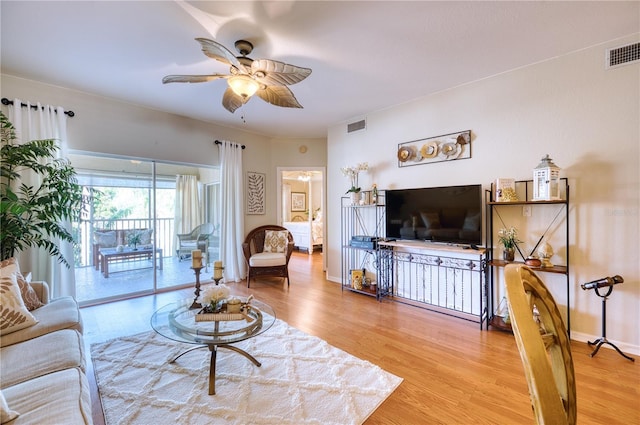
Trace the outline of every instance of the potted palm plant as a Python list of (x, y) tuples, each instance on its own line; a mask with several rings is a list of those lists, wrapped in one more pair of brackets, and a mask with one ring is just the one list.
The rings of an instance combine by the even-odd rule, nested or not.
[[(4, 114), (0, 112), (1, 137), (0, 148), (0, 252), (2, 261), (29, 247), (37, 247), (44, 248), (48, 254), (56, 258), (67, 267), (70, 267), (69, 260), (64, 257), (56, 241), (75, 243), (72, 235), (63, 224), (79, 214), (85, 200), (82, 186), (77, 184), (75, 170), (66, 159), (56, 158), (59, 149), (54, 139), (29, 141), (25, 143), (18, 143), (13, 125)], [(37, 176), (30, 180), (26, 176), (31, 174)]]

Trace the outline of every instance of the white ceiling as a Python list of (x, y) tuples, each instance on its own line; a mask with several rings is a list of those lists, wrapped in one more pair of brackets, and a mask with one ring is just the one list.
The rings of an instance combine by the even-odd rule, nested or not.
[[(366, 114), (450, 88), (640, 31), (640, 2), (587, 1), (549, 2), (419, 1), (276, 1), (183, 2), (165, 1), (4, 1), (0, 1), (1, 25), (1, 71), (6, 73), (198, 119), (276, 137), (325, 137), (329, 126), (366, 116)], [(251, 58), (270, 58), (314, 70), (307, 79), (290, 87), (305, 109), (279, 108), (255, 98), (231, 115), (220, 103), (227, 83), (223, 80), (196, 84), (161, 84), (164, 75), (226, 73), (229, 68), (203, 55), (195, 37), (211, 38), (233, 50), (234, 41), (245, 38), (255, 45)], [(73, 110), (73, 104), (61, 105)]]

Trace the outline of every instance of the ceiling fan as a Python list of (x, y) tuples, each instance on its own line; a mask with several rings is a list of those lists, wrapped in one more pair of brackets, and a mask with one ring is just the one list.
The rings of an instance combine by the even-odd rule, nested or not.
[(246, 56), (253, 50), (253, 45), (245, 40), (239, 40), (235, 42), (235, 46), (241, 56), (236, 56), (222, 45), (212, 40), (204, 38), (195, 38), (201, 45), (205, 55), (230, 66), (230, 74), (192, 75), (168, 75), (163, 78), (163, 83), (185, 82), (190, 83), (206, 82), (221, 79), (226, 79), (229, 86), (223, 96), (222, 103), (224, 107), (232, 113), (238, 108), (247, 102), (255, 94), (265, 101), (276, 106), (298, 108), (303, 108), (288, 87), (305, 79), (313, 70), (296, 66), (273, 60), (265, 59), (254, 60)]

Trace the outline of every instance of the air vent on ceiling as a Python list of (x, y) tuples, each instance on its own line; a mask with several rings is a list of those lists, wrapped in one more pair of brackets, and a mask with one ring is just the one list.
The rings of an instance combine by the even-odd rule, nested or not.
[(347, 133), (351, 133), (357, 131), (364, 130), (366, 127), (366, 122), (363, 118), (362, 120), (356, 122), (350, 123), (347, 126)]
[(633, 63), (640, 61), (640, 42), (636, 43), (626, 45), (606, 50), (606, 68), (612, 68)]

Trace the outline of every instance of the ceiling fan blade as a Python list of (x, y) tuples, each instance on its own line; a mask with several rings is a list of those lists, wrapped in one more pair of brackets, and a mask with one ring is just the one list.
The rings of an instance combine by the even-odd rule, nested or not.
[(195, 38), (201, 44), (203, 53), (209, 57), (224, 63), (228, 65), (233, 66), (240, 70), (243, 73), (248, 73), (246, 68), (237, 58), (234, 54), (225, 47), (218, 43), (212, 40), (204, 38)]
[(274, 86), (268, 86), (263, 89), (258, 90), (256, 93), (261, 99), (273, 105), (284, 107), (299, 108), (303, 108), (301, 104), (297, 100), (294, 95), (288, 87), (279, 85)]
[[(235, 93), (232, 89), (228, 87), (225, 92), (223, 96), (222, 103), (225, 108), (232, 113), (241, 106), (245, 103), (243, 98)], [(250, 99), (248, 97), (247, 101)]]
[(229, 75), (221, 74), (212, 74), (210, 75), (169, 75), (164, 77), (162, 81), (164, 84), (171, 83), (179, 82), (186, 83), (195, 83), (206, 82), (229, 77)]
[[(303, 80), (312, 73), (311, 69), (296, 66), (277, 61), (265, 59), (257, 59), (251, 64), (252, 73), (257, 80), (266, 85), (275, 85), (282, 86), (295, 84)], [(264, 77), (259, 76), (264, 73)]]

